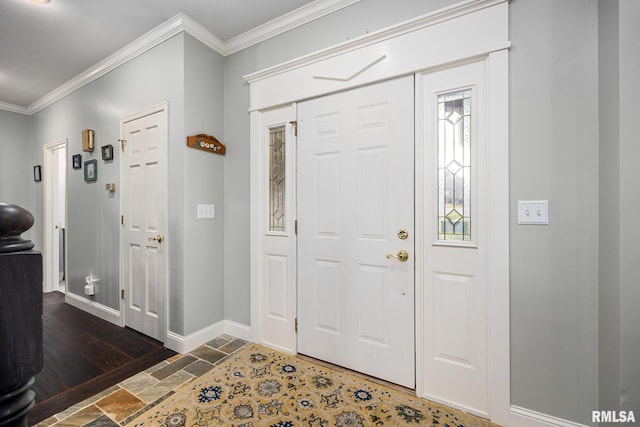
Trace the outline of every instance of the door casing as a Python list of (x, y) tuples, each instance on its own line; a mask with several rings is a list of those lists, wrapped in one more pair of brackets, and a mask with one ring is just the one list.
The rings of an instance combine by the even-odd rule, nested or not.
[[(278, 235), (280, 252), (267, 254), (265, 241), (276, 238), (265, 233), (267, 198), (265, 177), (264, 116), (279, 114), (287, 121), (295, 122), (295, 102), (394, 77), (437, 69), (471, 61), (485, 61), (487, 73), (487, 131), (489, 143), (486, 154), (490, 167), (487, 178), (487, 272), (489, 317), (488, 324), (489, 417), (494, 423), (510, 426), (509, 319), (509, 259), (508, 88), (508, 2), (503, 0), (475, 0), (461, 3), (256, 73), (244, 77), (250, 84), (251, 149), (251, 279), (252, 331), (254, 340), (290, 353), (296, 353), (295, 318), (295, 241), (293, 219), (289, 231)], [(416, 328), (416, 394), (423, 397), (423, 378), (424, 374), (421, 331)], [(271, 276), (267, 255), (277, 257), (285, 274)], [(275, 277), (286, 279), (279, 287), (282, 291), (278, 296), (269, 295), (270, 280)], [(416, 293), (416, 317), (424, 313), (421, 296)], [(457, 35), (445, 44), (432, 42), (450, 34)], [(279, 312), (272, 310), (271, 302), (278, 302)], [(420, 54), (416, 54), (414, 46), (420, 46)], [(416, 235), (416, 239), (421, 240), (425, 237)], [(416, 185), (417, 194), (422, 189)], [(291, 141), (295, 147), (295, 137)]]
[[(57, 291), (59, 282), (58, 271), (54, 264), (58, 264), (60, 255), (64, 255), (66, 265), (66, 254), (60, 254), (57, 243), (59, 238), (54, 237), (54, 221), (53, 208), (55, 204), (53, 199), (57, 195), (57, 191), (53, 185), (58, 181), (54, 179), (54, 174), (59, 172), (59, 165), (56, 164), (56, 157), (55, 153), (57, 150), (64, 149), (66, 157), (67, 138), (63, 138), (44, 145), (44, 163), (43, 180), (45, 189), (44, 194), (44, 213), (45, 217), (44, 226), (44, 249), (43, 253), (44, 271), (44, 292), (48, 292)], [(65, 208), (65, 225), (66, 223), (66, 189), (67, 185), (65, 180), (64, 202)], [(66, 175), (66, 170), (61, 171), (67, 176)], [(67, 268), (65, 264), (65, 272)]]

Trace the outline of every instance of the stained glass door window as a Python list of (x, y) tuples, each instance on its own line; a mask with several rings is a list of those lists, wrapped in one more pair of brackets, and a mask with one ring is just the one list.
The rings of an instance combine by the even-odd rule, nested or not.
[(471, 90), (463, 90), (441, 95), (437, 97), (438, 118), (438, 240), (451, 241), (471, 241), (471, 205), (472, 177), (471, 173), (472, 163), (471, 106)]
[(269, 230), (272, 231), (282, 232), (286, 231), (285, 222), (285, 125), (269, 129), (269, 159), (270, 163), (269, 168)]

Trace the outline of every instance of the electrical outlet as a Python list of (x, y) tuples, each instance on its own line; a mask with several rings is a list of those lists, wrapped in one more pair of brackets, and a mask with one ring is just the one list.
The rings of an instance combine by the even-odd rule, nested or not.
[(541, 224), (545, 225), (549, 223), (549, 219), (548, 200), (539, 200), (537, 201), (518, 201), (518, 224)]
[(207, 204), (198, 204), (197, 207), (197, 219), (214, 219), (215, 217), (215, 205)]

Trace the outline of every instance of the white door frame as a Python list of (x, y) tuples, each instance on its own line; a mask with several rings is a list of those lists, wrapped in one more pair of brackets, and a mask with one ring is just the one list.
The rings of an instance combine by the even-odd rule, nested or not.
[[(167, 144), (163, 148), (161, 155), (163, 158), (161, 169), (162, 174), (160, 185), (163, 190), (162, 193), (163, 201), (162, 206), (167, 223), (163, 234), (165, 243), (164, 248), (165, 253), (164, 266), (165, 274), (164, 287), (161, 291), (164, 295), (163, 319), (159, 319), (162, 325), (163, 335), (162, 343), (166, 344), (169, 321), (169, 310), (168, 306), (169, 302), (169, 247), (168, 242), (170, 242), (169, 234), (168, 213), (168, 143), (169, 139), (168, 102), (165, 101), (159, 104), (148, 107), (140, 111), (128, 114), (120, 118), (119, 127), (120, 142), (124, 139), (124, 124), (155, 113), (161, 112), (167, 134), (166, 137)], [(125, 284), (124, 271), (124, 258), (126, 254), (124, 235), (124, 228), (121, 223), (119, 237), (119, 261), (120, 265), (119, 272), (119, 292), (123, 292)], [(119, 307), (120, 313), (120, 326), (125, 326), (126, 322), (125, 315), (126, 311), (125, 300), (121, 298)], [(120, 189), (124, 188), (124, 166), (120, 155), (119, 174)], [(120, 191), (120, 208), (121, 212), (125, 211), (124, 207), (126, 202), (122, 191)], [(120, 144), (115, 149), (121, 149)]]
[[(509, 172), (508, 135), (509, 131), (508, 64), (508, 2), (504, 0), (468, 0), (443, 9), (244, 77), (250, 84), (251, 143), (251, 306), (253, 336), (256, 341), (292, 353), (296, 353), (295, 314), (289, 311), (280, 313), (270, 312), (270, 303), (277, 302), (283, 307), (290, 307), (290, 299), (296, 288), (295, 274), (289, 274), (293, 279), (275, 287), (270, 279), (281, 279), (284, 275), (270, 275), (265, 240), (267, 189), (263, 124), (262, 115), (275, 110), (290, 111), (291, 120), (295, 120), (295, 102), (399, 76), (446, 67), (472, 60), (485, 62), (487, 73), (487, 135), (488, 141), (487, 202), (487, 257), (489, 362), (489, 416), (494, 423), (510, 426), (509, 269)], [(422, 393), (421, 332), (416, 328), (417, 367), (416, 390), (419, 397)], [(274, 318), (279, 318), (278, 331), (266, 338), (264, 325)], [(290, 269), (295, 269), (295, 252), (284, 252), (276, 255), (281, 259), (286, 259)], [(416, 317), (424, 312), (419, 285), (416, 281)], [(296, 240), (294, 233), (288, 233), (280, 239)], [(282, 295), (272, 295), (274, 289), (282, 289)], [(416, 194), (421, 193), (420, 182), (416, 182)], [(295, 249), (295, 243), (281, 246)], [(288, 173), (289, 178), (295, 176), (291, 169)], [(449, 36), (447, 44), (440, 42)], [(416, 251), (421, 243), (416, 241)]]
[[(58, 290), (58, 285), (59, 281), (58, 272), (52, 263), (59, 258), (60, 254), (56, 257), (54, 252), (59, 250), (54, 244), (53, 232), (54, 228), (53, 219), (53, 197), (56, 193), (53, 187), (55, 180), (53, 179), (54, 173), (58, 171), (57, 166), (54, 166), (54, 151), (67, 146), (67, 138), (62, 138), (44, 145), (43, 151), (44, 157), (44, 171), (42, 179), (44, 183), (44, 249), (43, 253), (44, 273), (44, 281), (43, 292), (50, 292)], [(67, 213), (67, 196), (66, 191), (67, 185), (65, 179), (65, 193), (64, 197), (65, 209), (65, 224)], [(65, 246), (65, 271), (67, 271), (66, 244)]]

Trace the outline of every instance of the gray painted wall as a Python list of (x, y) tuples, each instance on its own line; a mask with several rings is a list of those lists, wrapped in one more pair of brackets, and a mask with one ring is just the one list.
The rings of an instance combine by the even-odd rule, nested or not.
[[(184, 308), (184, 335), (190, 334), (224, 319), (224, 226), (225, 222), (224, 177), (226, 157), (190, 148), (186, 148), (184, 155), (184, 188), (183, 203), (179, 206), (183, 209), (184, 221)], [(192, 135), (204, 133), (214, 136), (224, 144), (224, 58), (189, 35), (185, 35), (184, 85), (185, 89), (185, 102), (184, 131), (185, 135)], [(196, 219), (196, 206), (200, 204), (215, 204), (216, 219)], [(186, 137), (181, 143), (186, 146)]]
[[(512, 404), (573, 421), (590, 424), (592, 410), (598, 409), (598, 214), (598, 13), (596, 0), (527, 0), (510, 2), (510, 37), (512, 44), (510, 55), (510, 164), (511, 234), (510, 238), (511, 334), (511, 388)], [(549, 200), (549, 226), (517, 225), (517, 200)]]
[(622, 401), (621, 410), (635, 410), (636, 419), (640, 422), (640, 370), (639, 366), (640, 354), (640, 311), (637, 306), (640, 301), (640, 289), (637, 269), (640, 264), (640, 251), (637, 246), (640, 239), (640, 229), (637, 224), (640, 210), (640, 188), (637, 175), (640, 152), (638, 129), (640, 86), (638, 75), (640, 68), (640, 56), (639, 52), (640, 40), (640, 3), (632, 0), (620, 0), (619, 20), (620, 26), (620, 193), (620, 310), (621, 375)]
[(600, 146), (599, 175), (600, 182), (599, 193), (600, 204), (599, 243), (599, 317), (599, 408), (606, 410), (618, 410), (620, 405), (620, 107), (619, 4), (618, 0), (599, 1), (599, 72), (600, 126), (599, 130)]
[[(120, 117), (168, 100), (170, 111), (169, 118), (170, 144), (179, 143), (181, 135), (183, 111), (182, 68), (183, 36), (179, 35), (158, 46), (34, 115), (31, 119), (31, 140), (36, 161), (42, 163), (42, 146), (59, 138), (68, 138), (67, 200), (68, 206), (67, 234), (68, 240), (68, 262), (67, 291), (84, 297), (85, 276), (93, 274), (99, 277), (96, 295), (91, 299), (112, 309), (119, 309), (119, 192), (111, 193), (105, 190), (105, 183), (119, 182), (119, 154), (118, 145)], [(82, 170), (71, 170), (71, 155), (82, 153), (82, 160), (98, 159), (98, 181), (91, 183), (85, 183)], [(88, 128), (94, 130), (96, 149), (91, 153), (81, 151), (81, 131)], [(35, 192), (36, 207), (35, 212), (37, 218), (43, 218), (43, 191), (40, 185)], [(114, 161), (106, 162), (101, 159), (100, 147), (107, 144), (114, 144)], [(37, 221), (37, 239), (42, 240), (42, 221)]]
[(640, 233), (635, 224), (637, 216), (633, 214), (640, 208), (640, 192), (635, 174), (637, 160), (640, 155), (637, 138), (637, 127), (636, 122), (639, 111), (637, 100), (640, 95), (640, 85), (637, 80), (637, 72), (640, 62), (637, 49), (640, 44), (640, 31), (636, 25), (640, 15), (640, 4), (631, 0), (600, 1), (600, 201), (601, 220), (600, 225), (599, 325), (599, 365), (600, 409), (612, 409), (633, 410), (636, 415), (640, 412), (640, 371), (637, 363), (640, 352), (640, 335), (637, 331), (640, 323), (640, 315), (636, 306), (640, 298), (636, 269), (640, 259), (637, 243)]
[[(224, 235), (223, 231), (224, 211), (224, 157), (186, 148), (186, 135), (209, 132), (223, 140), (224, 122), (223, 58), (189, 35), (179, 34), (90, 84), (85, 86), (31, 117), (2, 112), (0, 118), (11, 122), (12, 126), (2, 126), (0, 134), (8, 140), (30, 140), (31, 144), (7, 146), (7, 158), (29, 158), (28, 165), (42, 163), (42, 146), (54, 140), (67, 137), (69, 162), (72, 155), (81, 153), (84, 160), (98, 159), (98, 182), (84, 183), (82, 170), (67, 169), (68, 187), (68, 291), (84, 297), (84, 277), (92, 273), (99, 278), (97, 294), (89, 299), (114, 309), (119, 309), (119, 192), (111, 193), (104, 189), (104, 184), (110, 182), (119, 183), (119, 154), (118, 145), (120, 117), (166, 101), (169, 106), (169, 229), (167, 242), (170, 254), (169, 303), (169, 330), (182, 335), (186, 335), (224, 319)], [(43, 190), (41, 185), (33, 184), (31, 168), (21, 165), (25, 179), (12, 190), (12, 197), (22, 193), (32, 197), (23, 198), (21, 205), (32, 206), (37, 219), (43, 217)], [(213, 220), (195, 220), (196, 203), (211, 203), (217, 206), (217, 218)], [(96, 131), (96, 149), (93, 153), (81, 152), (81, 131), (87, 127)], [(115, 148), (113, 162), (102, 162), (99, 146), (113, 144)], [(42, 242), (42, 220), (37, 220), (32, 233), (37, 244)], [(6, 174), (18, 168), (8, 166)], [(26, 147), (26, 156), (18, 151)]]
[[(0, 202), (15, 204), (33, 212), (33, 200), (31, 196), (35, 187), (42, 186), (42, 182), (36, 184), (33, 179), (33, 166), (37, 165), (32, 161), (31, 148), (29, 141), (29, 117), (21, 114), (0, 110)], [(31, 230), (23, 235), (24, 238), (32, 239)]]

